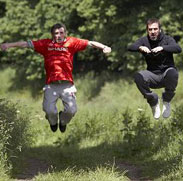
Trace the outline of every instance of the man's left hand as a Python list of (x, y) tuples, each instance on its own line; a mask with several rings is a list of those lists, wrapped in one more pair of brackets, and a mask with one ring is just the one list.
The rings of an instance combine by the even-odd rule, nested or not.
[(157, 53), (163, 50), (163, 47), (159, 46), (157, 47), (152, 49), (151, 52), (156, 53)]
[(103, 53), (110, 53), (111, 52), (111, 48), (107, 46), (106, 45), (103, 49)]

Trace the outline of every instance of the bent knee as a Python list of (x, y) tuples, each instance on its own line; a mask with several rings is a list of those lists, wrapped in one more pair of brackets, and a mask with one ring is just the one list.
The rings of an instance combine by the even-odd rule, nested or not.
[(46, 114), (47, 115), (56, 115), (57, 113), (58, 112), (51, 109), (43, 109), (43, 110)]
[(141, 82), (144, 82), (144, 79), (142, 75), (138, 72), (136, 74), (135, 72), (134, 78), (134, 82), (137, 84)]
[(72, 106), (72, 107), (67, 108), (67, 110), (65, 110), (65, 113), (71, 116), (74, 116), (75, 115), (77, 111), (77, 107), (76, 106)]
[(178, 83), (178, 74), (175, 70), (171, 70), (167, 72), (165, 79), (165, 87), (168, 89), (174, 90), (176, 87)]
[(57, 114), (57, 110), (54, 106), (50, 106), (46, 105), (43, 104), (43, 111), (48, 115), (53, 115)]
[(169, 80), (174, 80), (174, 81), (178, 80), (178, 72), (174, 69), (170, 69), (172, 70), (167, 71), (165, 78)]

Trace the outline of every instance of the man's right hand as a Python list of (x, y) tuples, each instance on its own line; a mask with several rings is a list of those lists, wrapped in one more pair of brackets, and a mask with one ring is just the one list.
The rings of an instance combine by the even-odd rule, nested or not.
[(0, 45), (1, 50), (4, 51), (9, 48), (8, 45), (8, 43), (4, 43)]
[(150, 53), (152, 52), (149, 50), (150, 49), (145, 46), (140, 46), (139, 49), (141, 52)]

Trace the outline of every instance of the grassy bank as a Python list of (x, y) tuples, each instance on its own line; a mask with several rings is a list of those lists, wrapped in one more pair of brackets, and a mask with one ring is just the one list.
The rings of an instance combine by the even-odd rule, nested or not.
[[(4, 98), (11, 98), (12, 102), (17, 102), (21, 105), (26, 105), (25, 109), (31, 112), (28, 116), (31, 123), (30, 129), (34, 133), (32, 142), (25, 150), (20, 157), (19, 161), (25, 164), (25, 168), (17, 168), (16, 174), (13, 172), (13, 178), (17, 178), (17, 173), (25, 172), (25, 170), (30, 168), (29, 159), (34, 158), (45, 166), (48, 172), (37, 170), (33, 175), (29, 174), (29, 178), (33, 178), (36, 180), (62, 180), (77, 181), (103, 180), (107, 181), (128, 180), (127, 176), (132, 179), (136, 176), (128, 173), (128, 167), (124, 167), (124, 163), (132, 165), (140, 169), (140, 174), (137, 178), (143, 178), (155, 180), (179, 180), (183, 178), (182, 171), (182, 155), (183, 151), (182, 146), (183, 137), (182, 133), (183, 129), (182, 119), (183, 111), (183, 103), (181, 99), (183, 95), (182, 78), (183, 73), (181, 71), (176, 95), (172, 102), (172, 116), (168, 119), (164, 119), (154, 120), (150, 109), (146, 102), (141, 95), (130, 77), (123, 77), (119, 75), (115, 75), (105, 72), (98, 76), (91, 73), (85, 76), (75, 76), (75, 83), (78, 90), (77, 94), (78, 112), (71, 122), (68, 126), (66, 133), (62, 134), (60, 132), (52, 133), (47, 122), (44, 118), (44, 114), (41, 107), (42, 101), (42, 93), (35, 99), (31, 97), (31, 93), (26, 89), (22, 89), (18, 91), (13, 90), (9, 90), (14, 73), (13, 69), (7, 69), (0, 72), (0, 77), (4, 77), (2, 80), (1, 96)], [(163, 90), (155, 90), (160, 96)], [(62, 108), (61, 102), (59, 102), (57, 107)]]

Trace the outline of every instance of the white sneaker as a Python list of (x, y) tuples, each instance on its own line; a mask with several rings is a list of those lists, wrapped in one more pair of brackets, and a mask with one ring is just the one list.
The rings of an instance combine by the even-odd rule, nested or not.
[(153, 115), (153, 116), (155, 119), (159, 119), (159, 118), (161, 114), (160, 106), (159, 101), (158, 99), (158, 103), (154, 106), (151, 107)]
[(163, 103), (162, 114), (164, 118), (168, 118), (169, 117), (171, 113), (171, 109), (170, 104), (169, 102), (164, 102), (163, 100)]

